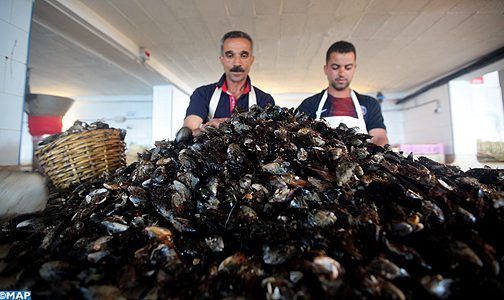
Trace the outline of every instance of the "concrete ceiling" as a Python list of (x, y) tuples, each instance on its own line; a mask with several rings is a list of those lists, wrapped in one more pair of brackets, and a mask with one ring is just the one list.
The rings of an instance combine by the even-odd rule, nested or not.
[[(216, 81), (223, 71), (218, 60), (220, 38), (227, 31), (237, 29), (250, 33), (255, 41), (255, 60), (251, 74), (254, 84), (269, 93), (315, 93), (325, 87), (326, 82), (322, 69), (327, 48), (335, 41), (344, 39), (355, 43), (358, 55), (358, 67), (353, 87), (362, 92), (382, 91), (392, 93), (409, 91), (456, 70), (484, 55), (504, 46), (504, 0), (260, 0), (35, 0), (34, 19), (30, 42), (31, 91), (71, 96), (98, 95), (151, 94), (153, 85), (171, 82), (189, 94), (198, 86)], [(152, 59), (145, 64), (140, 63), (136, 56), (141, 45), (150, 51)]]

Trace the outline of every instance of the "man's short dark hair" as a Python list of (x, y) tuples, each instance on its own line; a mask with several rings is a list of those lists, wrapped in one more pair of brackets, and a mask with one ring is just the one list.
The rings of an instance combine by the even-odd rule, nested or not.
[(326, 63), (329, 61), (331, 53), (335, 52), (340, 53), (348, 53), (353, 52), (356, 59), (356, 52), (355, 48), (353, 44), (345, 41), (339, 41), (332, 44), (327, 51), (326, 56)]
[(221, 53), (223, 56), (224, 48), (224, 44), (225, 40), (232, 38), (244, 38), (250, 41), (253, 50), (253, 41), (250, 35), (242, 31), (231, 31), (224, 34), (224, 35), (221, 40)]

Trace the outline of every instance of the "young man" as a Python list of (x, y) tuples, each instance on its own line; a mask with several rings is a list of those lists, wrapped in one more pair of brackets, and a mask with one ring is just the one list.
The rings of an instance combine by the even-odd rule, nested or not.
[(197, 134), (207, 126), (213, 126), (218, 127), (220, 123), (228, 119), (234, 110), (243, 111), (247, 111), (253, 104), (257, 104), (262, 107), (274, 102), (272, 96), (253, 86), (248, 74), (254, 60), (253, 51), (253, 42), (251, 38), (247, 33), (239, 31), (232, 31), (225, 34), (221, 40), (221, 55), (219, 59), (224, 69), (224, 73), (218, 82), (203, 86), (196, 89), (191, 96), (189, 105), (186, 112), (186, 117), (184, 121), (184, 125), (193, 131), (193, 135)]
[(340, 123), (344, 123), (349, 127), (359, 127), (362, 132), (366, 132), (372, 136), (371, 142), (381, 146), (389, 143), (380, 105), (374, 98), (356, 93), (350, 87), (356, 68), (356, 52), (355, 48), (351, 43), (344, 41), (335, 42), (327, 51), (326, 56), (326, 63), (323, 68), (328, 80), (328, 87), (321, 92), (304, 100), (297, 109), (314, 118), (324, 118), (330, 123), (332, 127), (337, 127)]

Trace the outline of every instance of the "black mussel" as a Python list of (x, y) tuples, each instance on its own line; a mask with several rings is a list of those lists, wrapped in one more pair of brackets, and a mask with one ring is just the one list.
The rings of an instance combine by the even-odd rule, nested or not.
[(449, 299), (452, 294), (452, 290), (454, 287), (454, 280), (450, 278), (443, 278), (440, 274), (432, 276), (424, 276), (420, 281), (424, 288), (430, 293), (440, 299)]
[(71, 276), (73, 276), (75, 270), (75, 266), (68, 262), (59, 260), (57, 261), (49, 261), (42, 264), (39, 270), (39, 274), (41, 278), (49, 282), (61, 281), (65, 279), (71, 279)]
[(179, 129), (176, 135), (175, 140), (176, 143), (182, 143), (186, 145), (193, 139), (192, 130), (187, 127), (184, 126)]

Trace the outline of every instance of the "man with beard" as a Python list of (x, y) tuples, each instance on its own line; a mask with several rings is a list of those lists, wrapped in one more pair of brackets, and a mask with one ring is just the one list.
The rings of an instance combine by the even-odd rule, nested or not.
[(333, 127), (337, 127), (340, 123), (344, 123), (349, 127), (359, 127), (362, 132), (367, 133), (372, 136), (371, 142), (381, 146), (388, 144), (387, 132), (385, 127), (380, 105), (377, 100), (369, 96), (358, 94), (350, 88), (350, 84), (353, 78), (356, 67), (356, 52), (355, 47), (351, 43), (344, 41), (339, 41), (330, 46), (326, 54), (326, 63), (323, 68), (328, 80), (329, 84), (327, 88), (321, 92), (304, 100), (297, 109), (314, 118), (324, 118)]
[(223, 122), (229, 118), (234, 111), (247, 111), (254, 104), (264, 107), (269, 104), (274, 104), (274, 100), (271, 95), (264, 92), (252, 85), (248, 74), (254, 60), (253, 51), (253, 42), (251, 37), (247, 33), (240, 31), (230, 31), (223, 36), (221, 40), (221, 54), (219, 59), (224, 69), (224, 73), (218, 82), (203, 86), (196, 89), (191, 96), (184, 121), (184, 126), (190, 128), (195, 136), (207, 126), (217, 127)]

